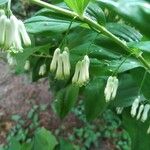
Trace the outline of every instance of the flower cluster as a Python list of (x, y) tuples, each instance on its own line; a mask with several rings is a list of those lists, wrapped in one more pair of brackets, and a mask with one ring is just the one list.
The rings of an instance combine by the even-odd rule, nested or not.
[(39, 75), (42, 76), (46, 73), (46, 64), (42, 64), (44, 65), (41, 65), (39, 71)]
[(76, 65), (75, 71), (74, 75), (72, 79), (72, 83), (74, 83), (80, 86), (84, 85), (89, 79), (89, 70), (90, 60), (88, 56), (86, 55), (85, 55), (83, 60), (82, 61), (78, 61)]
[(69, 53), (69, 49), (66, 47), (65, 47), (63, 52), (61, 54), (61, 51), (58, 47), (54, 52), (52, 61), (50, 65), (50, 70), (51, 72), (55, 72), (56, 70), (56, 73), (55, 78), (59, 80), (62, 80), (70, 76), (70, 66)]
[(142, 122), (145, 122), (147, 120), (149, 111), (150, 109), (150, 104), (144, 104), (146, 105), (140, 104), (140, 96), (138, 96), (134, 101), (131, 108), (131, 116), (133, 117), (137, 116), (136, 117), (137, 120), (141, 119)]
[(118, 77), (113, 76), (115, 77), (111, 76), (110, 76), (107, 81), (107, 82), (104, 92), (106, 102), (108, 102), (114, 99), (116, 96), (119, 83), (118, 79), (116, 78)]
[(0, 44), (1, 48), (6, 49), (4, 50), (9, 50), (16, 53), (18, 52), (22, 52), (23, 51), (22, 42), (23, 40), (24, 45), (27, 46), (31, 45), (31, 41), (25, 27), (23, 22), (20, 20), (18, 20), (12, 13), (8, 18), (5, 14), (4, 10), (0, 10), (0, 27), (1, 31), (0, 38)]

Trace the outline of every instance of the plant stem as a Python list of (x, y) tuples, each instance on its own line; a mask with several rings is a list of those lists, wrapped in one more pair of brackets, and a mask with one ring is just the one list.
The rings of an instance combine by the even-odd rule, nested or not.
[[(51, 9), (59, 13), (63, 14), (72, 18), (76, 17), (78, 19), (88, 24), (88, 25), (93, 27), (97, 32), (101, 32), (102, 33), (110, 38), (119, 45), (125, 50), (130, 53), (133, 53), (127, 45), (126, 43), (121, 40), (113, 34), (107, 30), (104, 26), (102, 26), (96, 22), (86, 16), (80, 16), (76, 13), (69, 10), (64, 9), (54, 5), (44, 2), (40, 0), (32, 0), (30, 1), (38, 5), (46, 8)], [(144, 59), (142, 55), (140, 55), (140, 56), (136, 58), (143, 64), (146, 69), (150, 71), (150, 64)]]

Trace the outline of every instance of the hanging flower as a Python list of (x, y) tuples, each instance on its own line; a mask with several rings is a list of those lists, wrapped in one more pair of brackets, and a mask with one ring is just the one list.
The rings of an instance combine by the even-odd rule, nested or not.
[(89, 79), (89, 70), (90, 60), (88, 56), (86, 55), (85, 55), (83, 60), (82, 61), (78, 61), (75, 68), (75, 72), (73, 78), (72, 79), (72, 83), (76, 84), (80, 86), (84, 85)]
[(138, 120), (141, 116), (141, 114), (144, 108), (144, 105), (142, 103), (139, 108), (138, 113), (136, 119)]
[(68, 77), (69, 75), (70, 77), (70, 64), (69, 53), (69, 49), (66, 47), (65, 46), (63, 53), (62, 51), (62, 55), (59, 48), (57, 48), (54, 52), (54, 53), (51, 64), (50, 65), (50, 70), (51, 72), (55, 72), (56, 70), (56, 73), (55, 78), (59, 80), (62, 80)]
[(118, 77), (113, 76), (115, 77), (111, 76), (110, 76), (107, 81), (107, 83), (104, 91), (105, 97), (106, 102), (110, 102), (109, 101), (114, 99), (116, 96), (117, 91), (119, 83), (118, 79), (116, 78)]
[(42, 76), (46, 73), (46, 64), (42, 64), (44, 65), (41, 65), (39, 71), (39, 75)]
[(141, 119), (142, 122), (145, 122), (147, 120), (149, 109), (150, 111), (150, 104), (146, 104), (143, 111)]
[(122, 107), (117, 107), (116, 110), (117, 114), (121, 114), (124, 108)]
[(30, 68), (30, 61), (28, 60), (26, 60), (24, 67), (24, 68), (27, 72)]
[(138, 96), (134, 101), (131, 108), (131, 116), (134, 117), (136, 115), (138, 106), (139, 106), (140, 98), (140, 96)]
[(2, 10), (0, 10), (0, 27), (1, 31), (0, 40), (0, 45), (3, 49), (8, 50), (11, 52), (17, 53), (18, 52), (22, 52), (23, 50), (22, 41), (25, 46), (27, 46), (31, 45), (31, 41), (24, 25), (22, 21), (17, 19), (14, 15), (12, 15), (9, 17), (6, 16), (4, 11)]
[(50, 71), (52, 72), (56, 71), (59, 57), (60, 53), (60, 49), (58, 47), (54, 52), (52, 60), (50, 66)]
[(5, 34), (6, 22), (7, 19), (6, 14), (5, 16), (4, 14), (0, 16), (0, 28), (1, 32), (0, 37), (0, 46), (4, 45), (5, 38)]
[(147, 134), (150, 134), (150, 125), (147, 130)]
[(63, 68), (63, 63), (62, 56), (63, 58), (62, 54), (60, 54), (58, 60), (58, 64), (55, 78), (59, 80), (63, 80), (64, 79)]

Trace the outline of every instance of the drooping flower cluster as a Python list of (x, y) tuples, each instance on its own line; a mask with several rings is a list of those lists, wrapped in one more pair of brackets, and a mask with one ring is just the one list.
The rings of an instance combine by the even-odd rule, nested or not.
[(23, 51), (22, 42), (23, 40), (23, 44), (26, 46), (27, 46), (31, 45), (31, 41), (25, 27), (23, 22), (22, 21), (17, 19), (13, 14), (8, 17), (5, 14), (4, 10), (0, 10), (0, 28), (1, 32), (0, 37), (0, 46), (2, 49), (9, 50), (16, 53), (18, 52), (22, 52)]
[(76, 65), (75, 71), (74, 75), (72, 79), (72, 83), (76, 84), (80, 86), (84, 85), (89, 79), (89, 70), (90, 60), (88, 56), (86, 55), (85, 55), (83, 60), (82, 61), (78, 61)]
[(52, 72), (56, 72), (55, 78), (59, 80), (62, 80), (70, 76), (70, 66), (69, 53), (69, 49), (66, 47), (65, 47), (63, 52), (61, 54), (61, 52), (60, 48), (57, 48), (54, 52), (51, 64), (50, 65), (50, 71)]
[(118, 77), (113, 76), (115, 77), (111, 76), (110, 76), (107, 81), (107, 82), (104, 92), (106, 102), (108, 102), (114, 99), (116, 96), (119, 83), (118, 79), (116, 78)]
[(146, 105), (140, 104), (140, 96), (138, 96), (134, 101), (131, 108), (131, 116), (134, 117), (136, 116), (136, 119), (139, 120), (139, 119), (143, 122), (145, 122), (147, 120), (149, 111), (150, 109), (150, 104), (144, 104)]

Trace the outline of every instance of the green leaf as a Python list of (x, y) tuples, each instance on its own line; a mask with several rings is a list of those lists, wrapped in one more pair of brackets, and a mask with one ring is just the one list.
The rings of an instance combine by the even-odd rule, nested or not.
[(24, 143), (23, 145), (22, 143), (21, 150), (32, 150), (33, 144), (34, 143)]
[[(34, 16), (30, 18), (25, 21), (25, 25), (28, 32), (34, 34), (39, 34), (44, 32), (61, 33), (67, 30), (69, 26), (70, 22), (71, 21), (59, 19), (51, 18), (43, 16)], [(73, 23), (72, 26), (72, 28), (78, 25), (78, 23)]]
[(137, 41), (135, 42), (137, 42), (141, 40), (142, 36), (138, 31), (131, 27), (127, 25), (119, 23), (107, 23), (106, 26), (107, 29), (115, 35), (117, 36), (121, 39), (127, 42)]
[(140, 121), (138, 121), (134, 118), (132, 118), (130, 114), (130, 110), (129, 109), (125, 109), (125, 111), (123, 111), (122, 119), (123, 123), (122, 121), (123, 126), (127, 132), (128, 132), (131, 138), (131, 149), (134, 150), (149, 150), (150, 146), (150, 141), (149, 143), (150, 138), (150, 134), (147, 134), (147, 130), (149, 126), (150, 122), (150, 120), (148, 120), (144, 123)]
[(100, 24), (105, 25), (106, 21), (104, 12), (103, 11), (98, 4), (99, 3), (94, 2), (90, 2), (86, 10), (87, 15), (92, 19), (96, 21)]
[(2, 5), (8, 2), (8, 0), (0, 0), (0, 5)]
[(150, 7), (149, 2), (147, 2), (143, 0), (128, 0), (130, 1), (122, 0), (117, 1), (107, 0), (98, 0), (99, 4), (105, 8), (108, 8), (110, 11), (111, 12), (113, 11), (120, 16), (125, 20), (129, 22), (136, 27), (142, 32), (146, 35), (150, 37), (149, 23), (150, 21)]
[[(144, 77), (145, 71), (145, 69), (141, 68), (137, 68), (131, 71), (131, 72), (134, 79), (137, 84), (138, 84), (139, 88), (140, 88), (142, 81)], [(150, 85), (150, 74), (148, 73), (147, 72), (145, 79), (141, 88), (142, 93), (145, 97), (146, 98), (149, 100), (150, 100), (150, 93), (149, 89)]]
[(91, 0), (64, 0), (67, 5), (74, 11), (78, 14), (81, 15), (83, 14), (85, 9), (90, 1)]
[(10, 142), (10, 146), (9, 146), (8, 150), (21, 150), (21, 144), (14, 138), (12, 138)]
[(126, 107), (132, 105), (133, 102), (138, 95), (138, 87), (135, 81), (134, 82), (134, 78), (129, 74), (124, 74), (120, 76), (119, 79), (119, 85), (116, 97), (111, 103), (113, 106), (118, 107)]
[(33, 148), (33, 150), (54, 150), (55, 147), (58, 143), (54, 135), (52, 135), (52, 133), (44, 128), (41, 128), (37, 130), (35, 134)]
[(89, 82), (89, 83), (85, 88), (84, 94), (85, 98), (84, 97), (85, 111), (87, 120), (91, 121), (92, 120), (99, 116), (106, 108), (107, 107), (107, 103), (105, 102), (104, 93), (105, 84), (104, 79), (98, 78), (96, 78)]
[(64, 89), (61, 90), (57, 92), (56, 99), (54, 102), (54, 105), (56, 113), (58, 114), (61, 119), (63, 119), (69, 112), (75, 104), (76, 100), (77, 100), (79, 91), (79, 87), (74, 85), (70, 85)]

